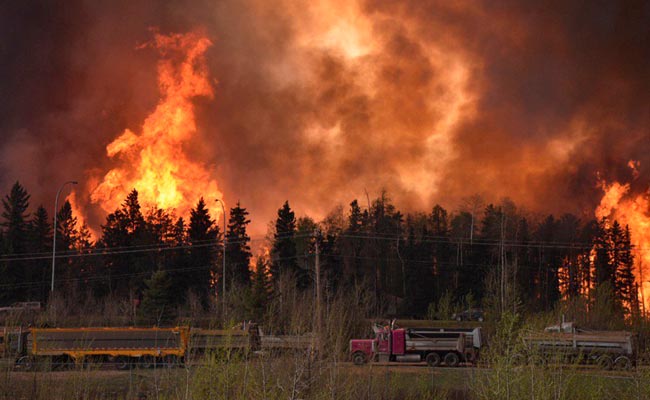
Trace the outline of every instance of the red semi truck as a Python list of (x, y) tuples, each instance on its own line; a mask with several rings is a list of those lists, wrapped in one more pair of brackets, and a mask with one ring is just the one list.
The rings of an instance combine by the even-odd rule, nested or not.
[(400, 328), (373, 326), (375, 334), (375, 339), (354, 339), (350, 341), (350, 354), (355, 365), (362, 365), (369, 361), (390, 362), (420, 362), (425, 361), (429, 366), (434, 367), (443, 364), (450, 367), (456, 367), (462, 362), (475, 362), (482, 344), (481, 328)]

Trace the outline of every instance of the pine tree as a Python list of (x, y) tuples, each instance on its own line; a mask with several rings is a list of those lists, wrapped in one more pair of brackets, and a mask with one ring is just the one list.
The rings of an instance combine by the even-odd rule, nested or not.
[(448, 268), (451, 251), (451, 245), (449, 235), (449, 227), (447, 210), (437, 204), (433, 209), (429, 217), (429, 221), (431, 228), (429, 232), (434, 237), (431, 256), (432, 268), (431, 274), (436, 277), (435, 291), (440, 295), (446, 291), (455, 291), (455, 286), (452, 271)]
[(590, 300), (591, 295), (591, 291), (594, 286), (596, 281), (595, 276), (594, 266), (592, 262), (592, 252), (594, 249), (597, 237), (600, 231), (599, 224), (597, 220), (590, 220), (584, 225), (580, 231), (578, 239), (580, 243), (590, 243), (594, 245), (583, 249), (579, 255), (579, 259), (578, 263), (579, 267), (579, 273), (581, 281), (581, 294)]
[[(185, 287), (198, 295), (202, 302), (206, 307), (211, 296), (213, 280), (218, 277), (218, 281), (221, 282), (220, 270), (217, 266), (217, 257), (220, 253), (221, 245), (221, 235), (218, 227), (210, 215), (203, 198), (200, 199), (195, 208), (191, 210), (190, 220), (188, 232), (189, 250), (189, 262), (190, 268), (185, 274)], [(222, 286), (218, 285), (218, 290)]]
[(82, 260), (77, 257), (73, 257), (74, 253), (77, 253), (79, 238), (79, 232), (77, 228), (77, 219), (73, 214), (70, 202), (66, 200), (63, 205), (57, 213), (57, 235), (56, 239), (57, 253), (61, 257), (56, 261), (57, 269), (57, 276), (62, 278), (65, 284), (56, 284), (58, 287), (63, 288), (69, 292), (74, 288), (78, 287), (77, 283), (80, 276), (81, 268), (79, 264)]
[(167, 271), (172, 283), (173, 298), (180, 304), (186, 299), (188, 284), (187, 279), (190, 268), (189, 251), (184, 247), (188, 245), (187, 228), (182, 217), (179, 217), (174, 224), (173, 229), (173, 240), (172, 245), (176, 248), (167, 252)]
[(125, 203), (123, 203), (121, 211), (124, 215), (125, 227), (128, 232), (136, 237), (145, 229), (145, 220), (142, 213), (137, 190), (133, 189), (127, 196)]
[[(558, 275), (559, 268), (562, 263), (562, 254), (555, 248), (551, 246), (541, 246), (533, 249), (535, 270), (534, 274), (535, 278), (541, 284), (538, 284), (538, 290), (535, 294), (542, 310), (550, 310), (560, 298), (559, 276)], [(552, 215), (548, 215), (538, 226), (534, 234), (535, 240), (542, 243), (553, 243), (558, 241), (559, 223), (557, 219)]]
[(364, 279), (362, 254), (364, 249), (365, 240), (361, 237), (363, 234), (364, 226), (367, 220), (367, 211), (363, 214), (357, 200), (353, 200), (350, 204), (350, 208), (347, 226), (340, 239), (340, 247), (342, 255), (343, 271), (343, 280), (354, 287), (358, 287)]
[(169, 277), (165, 271), (157, 271), (152, 274), (150, 279), (145, 281), (146, 288), (143, 294), (143, 299), (138, 311), (141, 323), (149, 324), (150, 323), (160, 326), (170, 323), (174, 318), (174, 311), (171, 287), (172, 283)]
[[(133, 189), (119, 208), (107, 216), (105, 225), (102, 225), (102, 236), (97, 247), (111, 249), (138, 246), (149, 244), (146, 239), (145, 221), (140, 209), (137, 190)], [(123, 254), (109, 254), (104, 257), (104, 270), (101, 275), (107, 277), (105, 282), (98, 281), (96, 287), (111, 292), (115, 291), (124, 296), (133, 291), (141, 291), (144, 287), (143, 274), (150, 273), (153, 269), (151, 263), (140, 253), (127, 253)], [(120, 275), (120, 280), (114, 277)]]
[(594, 247), (596, 251), (596, 256), (594, 260), (595, 277), (595, 286), (599, 286), (605, 282), (609, 282), (613, 286), (613, 279), (614, 275), (612, 269), (612, 262), (611, 258), (612, 254), (612, 246), (610, 236), (611, 231), (606, 228), (607, 222), (604, 217), (598, 224), (598, 229), (594, 241)]
[(566, 244), (565, 247), (558, 251), (560, 262), (558, 272), (558, 279), (560, 292), (563, 297), (567, 299), (575, 299), (579, 297), (581, 285), (579, 258), (579, 253), (574, 247), (580, 246), (578, 241), (580, 220), (572, 214), (564, 214), (558, 221), (556, 241)]
[(382, 293), (392, 295), (395, 299), (403, 294), (404, 277), (402, 273), (403, 263), (398, 252), (399, 240), (401, 240), (402, 224), (402, 216), (392, 203), (386, 191), (382, 191), (381, 196), (373, 201), (369, 214), (368, 230), (373, 239), (368, 242), (369, 249), (368, 256), (373, 259), (369, 267), (374, 269), (375, 290), (377, 297)]
[[(299, 269), (296, 257), (297, 253), (295, 240), (296, 226), (296, 221), (294, 213), (290, 207), (287, 200), (282, 207), (278, 210), (278, 216), (275, 226), (274, 240), (271, 252), (272, 261), (270, 269), (271, 277), (274, 283), (277, 282), (281, 275), (287, 273), (299, 275)], [(297, 280), (296, 285), (306, 287), (305, 283)]]
[(262, 321), (269, 301), (270, 288), (269, 288), (268, 265), (266, 260), (262, 257), (258, 257), (253, 278), (252, 285), (250, 291), (250, 296), (247, 307), (250, 315), (250, 318), (255, 321)]
[(483, 292), (472, 282), (477, 273), (477, 269), (472, 262), (472, 247), (473, 239), (472, 226), (473, 217), (471, 213), (463, 211), (453, 217), (450, 224), (450, 236), (451, 240), (455, 245), (455, 251), (452, 255), (455, 272), (454, 283), (456, 290), (455, 294), (459, 297), (470, 291), (474, 293), (479, 293)]
[[(27, 218), (28, 216), (27, 210), (29, 206), (29, 194), (17, 181), (13, 186), (10, 192), (3, 200), (2, 224), (0, 224), (4, 229), (2, 252), (7, 255), (17, 255), (27, 252), (27, 247), (29, 239)], [(2, 261), (0, 264), (0, 274), (3, 284), (8, 285), (6, 290), (0, 290), (0, 302), (12, 302), (21, 299), (25, 299), (25, 291), (16, 284), (23, 284), (28, 281), (27, 271), (29, 267), (27, 261), (17, 260), (13, 261)]]
[[(175, 239), (175, 227), (172, 212), (155, 207), (151, 207), (147, 212), (145, 218), (145, 223), (141, 240), (139, 244), (149, 246), (157, 246), (161, 248), (174, 245)], [(162, 250), (158, 251), (150, 251), (142, 254), (143, 262), (147, 264), (150, 269), (163, 270), (167, 270), (169, 266), (169, 260), (171, 253), (167, 251)]]
[(348, 226), (347, 231), (353, 234), (357, 234), (361, 232), (364, 222), (364, 217), (362, 213), (357, 200), (355, 198), (350, 204), (350, 214), (348, 220)]
[[(52, 228), (47, 211), (43, 206), (39, 206), (32, 217), (29, 226), (29, 248), (36, 253), (50, 253), (52, 244)], [(31, 286), (28, 298), (33, 299), (38, 299), (43, 302), (45, 302), (49, 288), (50, 287), (46, 284), (51, 267), (49, 258), (48, 259), (34, 260), (30, 266), (29, 281), (34, 282), (44, 282), (38, 286)]]
[(57, 244), (57, 252), (65, 253), (75, 249), (79, 233), (77, 229), (77, 218), (73, 216), (70, 202), (66, 200), (64, 204), (57, 213)]
[[(304, 289), (308, 287), (315, 287), (315, 257), (316, 241), (319, 240), (319, 245), (322, 241), (322, 237), (318, 239), (314, 236), (319, 227), (311, 217), (301, 217), (296, 222), (296, 233), (295, 237), (296, 251), (296, 260), (297, 268), (295, 272), (297, 283), (299, 288)], [(322, 270), (324, 260), (321, 256), (320, 261)]]
[(28, 228), (27, 219), (28, 215), (27, 210), (29, 206), (29, 200), (30, 196), (22, 186), (17, 181), (13, 186), (10, 193), (3, 200), (3, 211), (2, 213), (3, 221), (0, 225), (5, 228), (5, 247), (7, 254), (17, 254), (25, 252), (28, 239), (27, 232)]
[(404, 309), (407, 315), (419, 316), (423, 316), (432, 302), (441, 295), (435, 291), (436, 280), (434, 273), (436, 272), (432, 263), (433, 258), (434, 260), (433, 248), (430, 243), (429, 232), (427, 225), (426, 216), (422, 216), (413, 218), (409, 217), (406, 222), (406, 229), (408, 233), (403, 246), (403, 253), (402, 257), (405, 259), (406, 279), (406, 284), (407, 288), (406, 292)]
[(635, 281), (634, 270), (634, 265), (633, 246), (631, 242), (629, 226), (626, 225), (622, 233), (620, 243), (617, 247), (619, 264), (616, 273), (616, 293), (627, 315), (638, 315), (639, 307), (638, 294)]
[(239, 286), (249, 286), (251, 282), (251, 276), (249, 268), (250, 262), (252, 256), (249, 245), (250, 239), (247, 233), (246, 228), (251, 221), (247, 219), (248, 213), (246, 209), (241, 207), (239, 201), (235, 208), (230, 209), (230, 214), (226, 239), (226, 249), (227, 271), (230, 271), (231, 277), (230, 281)]

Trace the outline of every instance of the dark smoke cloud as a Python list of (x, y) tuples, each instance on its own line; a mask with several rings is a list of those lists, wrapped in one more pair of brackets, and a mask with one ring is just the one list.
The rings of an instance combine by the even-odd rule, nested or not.
[[(477, 192), (494, 201), (505, 195), (532, 209), (551, 212), (591, 210), (598, 203), (597, 172), (607, 179), (631, 179), (627, 163), (631, 158), (641, 161), (639, 182), (650, 182), (650, 2), (603, 2), (458, 2), (365, 0), (350, 11), (350, 2), (332, 0), (312, 14), (290, 1), (266, 2), (261, 0), (106, 2), (76, 0), (67, 2), (43, 1), (8, 2), (0, 12), (0, 132), (0, 187), (6, 191), (16, 179), (24, 183), (36, 203), (51, 204), (58, 184), (73, 177), (82, 181), (102, 175), (111, 166), (103, 148), (126, 128), (137, 130), (157, 102), (156, 52), (135, 48), (150, 39), (152, 26), (163, 32), (182, 32), (203, 28), (215, 43), (208, 53), (211, 76), (217, 81), (214, 100), (197, 99), (200, 134), (187, 150), (213, 170), (229, 205), (239, 200), (250, 209), (259, 233), (285, 199), (289, 199), (300, 214), (323, 215), (335, 205), (387, 189), (399, 206), (410, 210), (429, 209), (436, 201), (454, 209), (461, 198)], [(328, 36), (339, 20), (352, 21), (363, 32), (358, 42), (368, 48), (353, 58), (345, 51), (350, 41), (344, 35)], [(97, 207), (87, 205), (91, 223), (100, 224), (103, 216)], [(457, 62), (465, 73), (461, 91), (454, 80)], [(460, 109), (450, 108), (459, 92), (469, 98)], [(442, 123), (457, 111), (458, 118)]]

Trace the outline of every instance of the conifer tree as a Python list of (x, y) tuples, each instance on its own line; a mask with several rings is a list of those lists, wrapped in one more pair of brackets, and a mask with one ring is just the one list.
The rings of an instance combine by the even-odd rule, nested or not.
[(262, 321), (268, 304), (270, 291), (269, 285), (268, 268), (268, 264), (264, 257), (258, 257), (253, 278), (252, 285), (250, 291), (250, 298), (248, 302), (248, 309), (251, 319), (255, 321)]
[(451, 251), (451, 245), (449, 235), (449, 227), (447, 210), (437, 204), (433, 209), (429, 217), (429, 222), (431, 226), (430, 234), (433, 238), (431, 260), (433, 267), (432, 275), (436, 274), (436, 292), (440, 294), (450, 290), (453, 291), (455, 287), (453, 280), (453, 275), (450, 268), (448, 268)]
[[(536, 273), (537, 278), (541, 284), (539, 292), (540, 305), (543, 310), (549, 310), (560, 298), (558, 271), (562, 259), (561, 254), (553, 246), (546, 246), (538, 248), (536, 264), (538, 269)], [(545, 243), (552, 243), (557, 241), (558, 222), (553, 215), (548, 215), (537, 228), (535, 235), (537, 241)]]
[(70, 202), (67, 199), (57, 214), (57, 245), (57, 252), (65, 253), (75, 249), (79, 233), (77, 227), (77, 218), (73, 216)]
[[(52, 238), (52, 228), (47, 211), (43, 206), (39, 206), (33, 215), (29, 225), (29, 238), (30, 248), (33, 252), (40, 253), (47, 253), (51, 252)], [(30, 293), (28, 297), (31, 299), (38, 299), (44, 303), (49, 289), (47, 284), (48, 276), (51, 268), (49, 259), (41, 259), (39, 260), (34, 260), (30, 264), (30, 272), (28, 280), (31, 282), (44, 282), (38, 286), (30, 286)]]
[(609, 282), (612, 286), (614, 274), (612, 270), (612, 262), (611, 257), (612, 253), (610, 235), (611, 231), (608, 230), (606, 226), (607, 220), (604, 218), (598, 222), (598, 229), (594, 241), (594, 245), (596, 252), (596, 256), (594, 260), (595, 277), (595, 286), (599, 286), (605, 282)]
[[(114, 249), (119, 248), (125, 248), (147, 244), (145, 237), (145, 221), (140, 209), (137, 190), (133, 189), (119, 208), (107, 216), (105, 225), (102, 225), (102, 236), (98, 244), (100, 248)], [(105, 272), (101, 275), (106, 277), (106, 282), (98, 282), (98, 287), (103, 287), (110, 292), (114, 291), (124, 296), (131, 291), (139, 292), (145, 287), (141, 275), (153, 270), (152, 266), (141, 253), (127, 253), (123, 254), (108, 254), (104, 259)], [(120, 280), (113, 277), (119, 276)]]
[[(295, 238), (296, 228), (296, 221), (294, 211), (293, 213), (287, 200), (282, 207), (278, 210), (278, 216), (275, 226), (274, 240), (271, 252), (272, 261), (270, 269), (271, 277), (274, 283), (278, 281), (280, 275), (288, 273), (296, 275), (299, 275), (299, 269), (296, 258), (297, 254)], [(304, 282), (297, 282), (297, 286), (306, 286)]]
[(174, 311), (171, 287), (172, 283), (169, 277), (165, 271), (160, 270), (153, 273), (150, 279), (145, 281), (145, 288), (142, 301), (138, 311), (140, 323), (150, 324), (152, 323), (159, 326), (169, 324), (174, 318)]
[(250, 222), (247, 218), (249, 213), (246, 209), (241, 207), (239, 201), (236, 206), (230, 210), (227, 235), (226, 236), (227, 270), (231, 274), (231, 278), (226, 283), (230, 281), (239, 286), (249, 286), (251, 282), (251, 276), (249, 268), (250, 262), (252, 255), (250, 251), (250, 238), (247, 233), (246, 228)]
[(634, 315), (638, 314), (639, 308), (638, 294), (635, 282), (634, 267), (633, 245), (631, 243), (630, 230), (627, 224), (622, 232), (620, 243), (617, 247), (618, 251), (618, 258), (619, 264), (616, 273), (616, 286), (617, 295), (625, 311), (629, 315)]
[[(318, 225), (311, 217), (302, 217), (296, 220), (296, 232), (295, 236), (296, 252), (296, 261), (297, 267), (294, 273), (299, 288), (304, 289), (308, 287), (315, 287), (315, 257), (316, 241), (322, 242), (322, 237), (316, 238), (315, 235), (318, 229)], [(321, 269), (323, 269), (324, 258), (320, 257)]]
[[(185, 275), (185, 288), (192, 291), (199, 296), (204, 306), (207, 306), (212, 289), (212, 281), (218, 276), (221, 283), (221, 278), (219, 268), (217, 268), (217, 258), (220, 253), (221, 245), (221, 234), (218, 227), (215, 222), (211, 217), (203, 198), (200, 198), (195, 208), (191, 210), (190, 221), (188, 230), (189, 254), (189, 268)], [(218, 284), (218, 289), (222, 286)]]
[(184, 247), (188, 244), (187, 229), (184, 219), (180, 216), (174, 224), (172, 228), (173, 234), (173, 239), (172, 246), (176, 247), (175, 249), (167, 252), (167, 257), (168, 275), (172, 283), (172, 290), (176, 303), (182, 303), (186, 298), (188, 286), (187, 279), (188, 275), (191, 271), (189, 256), (189, 251)]
[[(402, 262), (398, 253), (399, 240), (401, 240), (402, 222), (403, 216), (392, 203), (386, 191), (382, 191), (380, 197), (373, 201), (369, 213), (368, 231), (373, 238), (368, 244), (371, 248), (368, 255), (372, 260), (370, 267), (375, 274), (374, 281), (375, 291), (377, 296), (381, 293), (389, 294), (395, 296), (402, 296), (403, 288)], [(397, 279), (392, 279), (393, 275)]]
[(81, 279), (85, 279), (87, 275), (88, 264), (86, 259), (82, 257), (73, 256), (83, 251), (87, 251), (90, 246), (90, 235), (86, 226), (82, 233), (77, 225), (77, 218), (73, 214), (70, 202), (66, 200), (60, 209), (57, 214), (57, 254), (63, 256), (57, 262), (57, 276), (63, 277), (66, 282), (58, 286), (64, 287), (69, 291), (75, 288), (82, 287)]
[[(2, 253), (8, 255), (17, 255), (27, 252), (27, 247), (29, 239), (28, 231), (27, 212), (30, 196), (20, 183), (16, 182), (12, 187), (11, 191), (2, 201), (3, 208), (2, 217), (2, 221), (0, 224), (4, 229)], [(28, 279), (26, 272), (28, 268), (27, 262), (22, 260), (14, 260), (0, 262), (0, 273), (2, 278), (2, 282), (6, 285), (6, 290), (0, 290), (0, 302), (10, 302), (25, 298), (25, 291), (17, 285), (26, 283)]]
[(344, 280), (353, 286), (358, 287), (364, 279), (362, 255), (366, 241), (362, 237), (365, 223), (367, 220), (367, 211), (363, 213), (356, 199), (350, 203), (350, 208), (347, 226), (339, 240), (340, 244), (343, 267)]

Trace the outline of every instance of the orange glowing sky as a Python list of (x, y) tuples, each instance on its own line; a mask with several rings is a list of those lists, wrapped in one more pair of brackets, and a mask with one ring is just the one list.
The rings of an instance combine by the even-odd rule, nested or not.
[[(647, 21), (650, 12), (644, 4), (612, 2), (598, 7), (573, 1), (551, 4), (518, 1), (350, 0), (293, 1), (231, 0), (204, 2), (150, 0), (146, 2), (72, 0), (66, 8), (13, 3), (0, 12), (0, 49), (4, 50), (1, 89), (6, 95), (0, 104), (0, 181), (6, 189), (17, 179), (32, 193), (32, 203), (50, 204), (60, 182), (76, 179), (75, 207), (95, 230), (134, 186), (145, 203), (175, 208), (181, 216), (203, 195), (214, 212), (218, 212), (214, 198), (223, 197), (229, 207), (239, 200), (251, 212), (253, 233), (259, 236), (287, 198), (298, 214), (322, 218), (334, 207), (385, 190), (403, 211), (428, 210), (437, 202), (453, 210), (464, 197), (478, 193), (491, 202), (507, 196), (526, 209), (543, 212), (572, 212), (591, 217), (602, 196), (597, 173), (608, 183), (630, 183), (629, 196), (643, 194), (649, 182), (650, 92), (650, 34)], [(630, 179), (628, 160), (639, 160), (633, 183)]]

